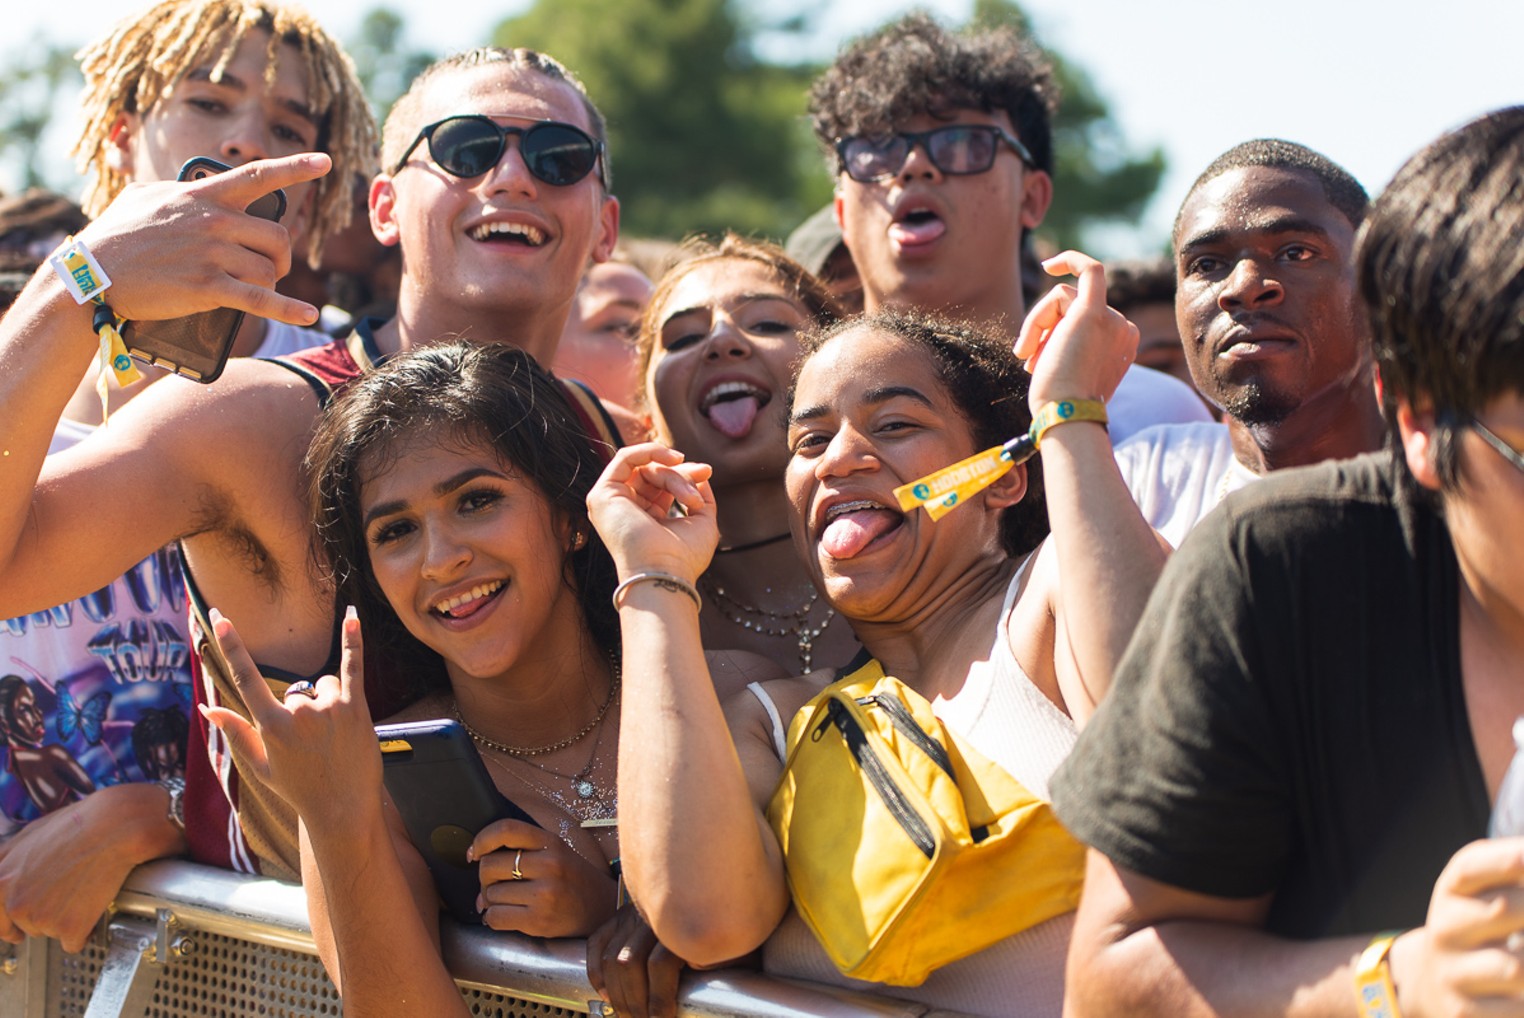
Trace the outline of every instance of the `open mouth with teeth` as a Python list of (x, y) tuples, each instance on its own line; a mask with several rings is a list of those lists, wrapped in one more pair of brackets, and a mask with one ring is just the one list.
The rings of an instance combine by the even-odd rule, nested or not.
[(750, 383), (739, 381), (720, 383), (707, 391), (700, 401), (699, 410), (717, 430), (734, 440), (749, 435), (759, 411), (770, 403), (773, 394)]
[(439, 602), (432, 606), (431, 611), (444, 618), (457, 620), (467, 618), (479, 612), (500, 595), (506, 584), (502, 579), (486, 583), (480, 584), (466, 592)]
[(947, 230), (946, 224), (933, 209), (916, 207), (908, 209), (897, 215), (889, 230), (890, 238), (902, 247), (912, 247), (933, 242), (941, 237)]
[(824, 525), (819, 538), (821, 547), (834, 559), (843, 560), (857, 556), (875, 542), (896, 530), (903, 524), (905, 517), (900, 511), (872, 500), (860, 499), (831, 505), (824, 514)]
[(478, 225), (467, 233), (475, 241), (486, 243), (504, 243), (537, 248), (543, 245), (547, 239), (544, 231), (528, 224), (508, 222), (489, 222)]

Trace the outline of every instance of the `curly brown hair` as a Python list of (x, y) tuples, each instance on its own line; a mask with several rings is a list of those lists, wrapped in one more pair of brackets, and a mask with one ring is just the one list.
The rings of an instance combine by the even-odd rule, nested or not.
[(962, 109), (1005, 112), (1039, 170), (1053, 172), (1052, 118), (1060, 94), (1048, 59), (1034, 42), (1010, 27), (951, 33), (925, 12), (915, 12), (851, 43), (810, 89), (809, 108), (815, 133), (835, 167), (835, 143), (842, 138), (889, 133), (898, 125), (925, 112), (942, 118)]
[(86, 83), (81, 99), (82, 131), (72, 151), (81, 172), (91, 176), (81, 204), (90, 216), (98, 215), (130, 181), (108, 161), (112, 131), (122, 114), (146, 112), (166, 96), (187, 73), (210, 61), (215, 81), (248, 33), (259, 30), (269, 34), (266, 84), (273, 83), (280, 46), (296, 48), (308, 77), (308, 102), (320, 126), (316, 148), (332, 156), (333, 170), (316, 181), (312, 221), (305, 246), (308, 263), (316, 269), (326, 238), (350, 224), (356, 180), (367, 180), (376, 171), (377, 135), (375, 120), (349, 56), (307, 13), (269, 0), (167, 0), (117, 24), (108, 35), (77, 54)]

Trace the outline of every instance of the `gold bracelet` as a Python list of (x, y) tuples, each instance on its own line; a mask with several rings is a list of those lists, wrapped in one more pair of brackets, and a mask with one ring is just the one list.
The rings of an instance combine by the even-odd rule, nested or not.
[(697, 609), (702, 610), (702, 600), (696, 588), (691, 584), (671, 574), (663, 572), (641, 572), (633, 575), (619, 584), (612, 595), (613, 606), (617, 611), (621, 609), (623, 596), (632, 586), (644, 582), (651, 582), (661, 589), (685, 594), (692, 599)]
[(1355, 974), (1355, 986), (1358, 1014), (1363, 1018), (1401, 1018), (1395, 986), (1391, 978), (1388, 956), (1393, 942), (1404, 931), (1388, 931), (1376, 935), (1358, 958)]

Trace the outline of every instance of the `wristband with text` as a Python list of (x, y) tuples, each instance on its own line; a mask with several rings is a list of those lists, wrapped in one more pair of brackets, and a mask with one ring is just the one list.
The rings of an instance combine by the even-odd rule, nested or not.
[(47, 260), (78, 304), (92, 303), (96, 305), (92, 319), (92, 330), (99, 336), (101, 365), (96, 385), (101, 400), (103, 424), (108, 416), (107, 383), (108, 371), (123, 388), (140, 380), (142, 376), (132, 361), (120, 332), (125, 320), (117, 317), (103, 296), (113, 283), (83, 241), (69, 235), (59, 250)]
[(1355, 985), (1358, 1013), (1362, 1018), (1401, 1018), (1395, 986), (1391, 978), (1388, 955), (1393, 943), (1402, 931), (1389, 931), (1377, 935), (1363, 951), (1358, 960), (1355, 972)]
[(1025, 462), (1037, 452), (1043, 435), (1057, 425), (1077, 421), (1107, 422), (1104, 403), (1097, 400), (1075, 399), (1050, 402), (1040, 409), (1027, 433), (897, 488), (893, 492), (902, 510), (908, 513), (923, 506), (934, 522), (993, 483), (1015, 466)]

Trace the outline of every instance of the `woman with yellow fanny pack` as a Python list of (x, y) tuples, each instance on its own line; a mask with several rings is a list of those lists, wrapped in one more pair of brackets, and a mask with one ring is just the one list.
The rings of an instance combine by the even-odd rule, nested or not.
[[(696, 965), (713, 965), (763, 946), (768, 972), (868, 988), (968, 1013), (1057, 1015), (1061, 1009), (1064, 955), (1082, 873), (1083, 851), (1056, 823), (1047, 802), (1047, 780), (1103, 691), (1163, 561), (1165, 549), (1134, 508), (1112, 460), (1103, 409), (1135, 351), (1137, 330), (1105, 306), (1101, 266), (1072, 252), (1049, 267), (1081, 274), (1078, 287), (1059, 287), (1032, 310), (1015, 350), (1034, 369), (1030, 382), (1010, 348), (967, 327), (887, 311), (839, 325), (806, 342), (788, 409), (788, 489), (795, 541), (826, 601), (852, 625), (866, 652), (848, 668), (754, 685), (721, 708), (704, 666), (693, 585), (716, 545), (715, 508), (706, 467), (656, 444), (622, 450), (589, 496), (590, 511), (619, 568), (626, 687), (620, 748), (620, 799), (627, 885), (664, 944)], [(1019, 462), (1039, 446), (1044, 463)]]

